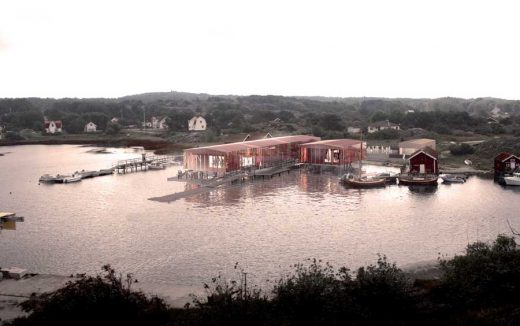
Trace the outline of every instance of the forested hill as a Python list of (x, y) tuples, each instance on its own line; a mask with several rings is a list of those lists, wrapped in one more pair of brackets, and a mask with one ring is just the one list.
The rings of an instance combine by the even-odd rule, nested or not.
[[(401, 124), (403, 128), (420, 128), (439, 133), (449, 133), (456, 130), (493, 134), (520, 130), (520, 101), (491, 98), (464, 99), (458, 98), (418, 99), (396, 98), (348, 98), (268, 96), (253, 95), (249, 96), (217, 95), (172, 92), (147, 93), (116, 98), (81, 99), (73, 98), (56, 99), (44, 98), (36, 98), (0, 99), (0, 125), (14, 131), (25, 129), (41, 130), (44, 116), (52, 120), (62, 120), (64, 124), (64, 131), (70, 133), (82, 132), (84, 124), (89, 121), (94, 121), (102, 131), (113, 117), (117, 117), (122, 126), (140, 126), (143, 120), (155, 116), (169, 117), (170, 131), (186, 131), (186, 121), (195, 114), (201, 114), (205, 116), (212, 131), (219, 134), (223, 131), (227, 133), (248, 132), (256, 130), (264, 130), (266, 125), (273, 121), (277, 121), (282, 124), (280, 132), (306, 132), (327, 137), (345, 136), (348, 126), (356, 126), (364, 128), (371, 122), (383, 120)], [(497, 126), (490, 126), (488, 120), (491, 115), (496, 119)]]

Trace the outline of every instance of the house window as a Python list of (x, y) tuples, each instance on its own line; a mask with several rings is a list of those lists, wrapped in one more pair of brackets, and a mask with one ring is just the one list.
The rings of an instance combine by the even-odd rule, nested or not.
[(253, 166), (254, 162), (254, 158), (252, 157), (246, 157), (242, 156), (241, 159), (241, 167), (248, 167)]
[(223, 156), (219, 156), (209, 155), (209, 167), (212, 168), (223, 168), (224, 166), (224, 158)]

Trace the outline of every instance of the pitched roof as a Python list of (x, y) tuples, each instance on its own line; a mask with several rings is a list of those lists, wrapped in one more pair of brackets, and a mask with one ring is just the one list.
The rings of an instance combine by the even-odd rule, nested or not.
[(415, 139), (404, 141), (399, 143), (399, 147), (404, 147), (413, 146), (411, 147), (418, 146), (425, 146), (432, 142), (436, 143), (434, 142), (436, 141), (432, 139), (422, 138), (418, 138), (420, 139)]
[(377, 127), (388, 126), (399, 126), (399, 124), (392, 123), (387, 120), (385, 121), (379, 121), (369, 124), (369, 126)]
[(62, 126), (62, 122), (61, 120), (58, 120), (54, 121), (44, 121), (44, 128), (49, 128), (51, 122), (54, 122), (56, 127), (59, 128), (63, 127)]
[(436, 160), (438, 160), (438, 153), (430, 147), (424, 147), (414, 152), (408, 159), (409, 160), (421, 153), (423, 153), (432, 158)]
[(199, 154), (223, 154), (245, 150), (259, 148), (265, 148), (273, 146), (286, 144), (293, 143), (306, 143), (320, 140), (320, 138), (318, 137), (302, 135), (295, 135), (291, 136), (276, 137), (249, 141), (217, 145), (194, 148), (189, 149), (185, 150), (186, 153)]
[(332, 140), (327, 140), (317, 141), (303, 144), (299, 145), (302, 147), (309, 148), (337, 148), (344, 149), (354, 147), (361, 147), (361, 145), (362, 141), (358, 140), (346, 139), (334, 139)]
[(507, 160), (512, 157), (514, 157), (519, 160), (520, 160), (520, 157), (517, 156), (511, 153), (506, 152), (502, 152), (495, 157), (495, 161), (498, 161), (503, 162)]

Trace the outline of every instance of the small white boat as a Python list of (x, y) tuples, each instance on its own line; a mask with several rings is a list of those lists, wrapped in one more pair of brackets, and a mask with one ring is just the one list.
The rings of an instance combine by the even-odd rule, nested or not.
[(110, 169), (103, 169), (99, 170), (99, 174), (97, 175), (101, 176), (113, 174), (114, 170), (113, 168), (108, 168)]
[(506, 185), (511, 186), (520, 186), (520, 172), (514, 172), (512, 176), (508, 176), (504, 177), (504, 181)]
[(99, 172), (97, 171), (87, 171), (83, 170), (79, 172), (77, 172), (73, 175), (80, 175), (82, 179), (91, 178), (98, 176), (99, 176)]
[(68, 176), (63, 178), (63, 183), (72, 183), (81, 181), (82, 177), (82, 175), (80, 174), (73, 174), (72, 176)]
[(40, 177), (39, 182), (48, 183), (54, 183), (58, 182), (58, 178), (49, 174), (45, 174)]
[(453, 183), (465, 183), (466, 179), (463, 177), (455, 175), (449, 174), (442, 174), (438, 176), (444, 181), (442, 182), (448, 184)]
[(163, 164), (159, 163), (152, 163), (148, 165), (148, 169), (151, 170), (161, 170), (166, 168), (167, 167)]
[(464, 163), (469, 166), (470, 165), (472, 165), (472, 161), (468, 159), (464, 160)]

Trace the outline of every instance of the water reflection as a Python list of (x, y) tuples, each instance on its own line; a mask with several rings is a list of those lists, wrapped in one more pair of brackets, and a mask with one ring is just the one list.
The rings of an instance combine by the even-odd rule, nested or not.
[(158, 171), (106, 176), (68, 185), (38, 186), (38, 178), (45, 173), (64, 173), (80, 170), (97, 170), (108, 167), (115, 160), (137, 157), (139, 153), (118, 151), (109, 155), (95, 155), (85, 152), (89, 148), (72, 146), (38, 146), (9, 147), (11, 154), (0, 157), (0, 209), (17, 212), (27, 219), (18, 225), (16, 232), (3, 232), (0, 237), (0, 262), (4, 265), (20, 266), (36, 272), (63, 274), (97, 272), (102, 264), (109, 263), (121, 271), (135, 273), (143, 280), (158, 280), (185, 285), (199, 285), (219, 272), (233, 269), (234, 263), (239, 262), (261, 278), (279, 275), (280, 269), (310, 257), (320, 258), (331, 263), (354, 268), (375, 261), (377, 253), (383, 253), (399, 264), (436, 259), (439, 253), (451, 255), (462, 252), (468, 242), (492, 240), (499, 233), (509, 233), (508, 219), (513, 227), (520, 229), (520, 188), (502, 187), (489, 180), (473, 177), (464, 184), (427, 189), (394, 185), (379, 189), (347, 189), (340, 185), (335, 174), (309, 174), (297, 171), (267, 179), (219, 189), (168, 204), (148, 201), (149, 198), (183, 191), (192, 186), (180, 181), (168, 182), (166, 178), (177, 175), (176, 167)]
[(432, 195), (436, 193), (439, 187), (440, 186), (431, 186), (415, 185), (411, 185), (407, 187), (411, 193), (418, 196), (428, 196)]

